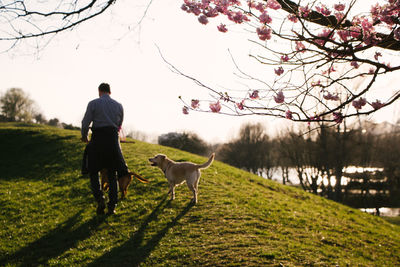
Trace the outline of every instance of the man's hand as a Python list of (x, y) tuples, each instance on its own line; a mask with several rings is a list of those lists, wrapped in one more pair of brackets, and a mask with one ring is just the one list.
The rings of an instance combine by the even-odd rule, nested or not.
[(81, 141), (87, 144), (89, 142), (87, 136), (83, 137), (81, 137)]

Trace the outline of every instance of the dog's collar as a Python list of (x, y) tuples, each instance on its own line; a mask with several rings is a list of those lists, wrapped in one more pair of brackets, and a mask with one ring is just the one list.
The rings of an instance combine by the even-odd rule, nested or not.
[(171, 162), (168, 162), (164, 170), (163, 168), (162, 170), (164, 174), (165, 176), (166, 174), (166, 170), (167, 172), (168, 166), (169, 166)]

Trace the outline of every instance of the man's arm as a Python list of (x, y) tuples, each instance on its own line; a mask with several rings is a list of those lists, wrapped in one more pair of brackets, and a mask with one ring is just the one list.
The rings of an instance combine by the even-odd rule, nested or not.
[(84, 117), (82, 121), (81, 130), (81, 140), (86, 143), (88, 142), (88, 136), (89, 126), (92, 121), (93, 117), (93, 114), (91, 102), (90, 102), (87, 107)]
[(119, 126), (120, 127), (122, 127), (122, 125), (124, 118), (124, 110), (122, 104), (121, 107), (121, 120)]

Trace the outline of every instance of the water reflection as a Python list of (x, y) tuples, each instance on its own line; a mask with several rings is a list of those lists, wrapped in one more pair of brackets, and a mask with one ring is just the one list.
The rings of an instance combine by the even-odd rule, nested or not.
[[(395, 217), (400, 216), (400, 208), (396, 208), (380, 207), (379, 210), (380, 216)], [(366, 212), (370, 214), (376, 215), (376, 209), (371, 208), (368, 208), (364, 209), (360, 209), (361, 211)]]
[[(364, 208), (360, 209), (361, 211), (376, 215), (382, 216), (393, 217), (400, 216), (400, 208), (380, 207), (379, 210), (372, 208)], [(383, 171), (383, 168), (369, 168), (353, 166), (349, 166), (343, 170), (343, 173), (357, 173), (370, 172)], [(289, 168), (288, 176), (289, 178), (289, 185), (300, 186), (300, 183), (296, 169), (292, 168)], [(282, 183), (282, 172), (280, 167), (273, 172), (272, 179), (278, 182)], [(347, 177), (343, 176), (341, 182), (342, 186), (346, 186), (351, 179)], [(322, 180), (325, 185), (329, 184), (328, 183), (328, 177), (320, 178), (318, 182), (319, 184)], [(334, 176), (330, 176), (331, 184), (335, 184), (335, 180)], [(373, 189), (369, 189), (369, 193), (373, 195), (373, 194), (378, 193)], [(311, 170), (304, 169), (305, 173), (306, 172)], [(263, 177), (266, 178), (266, 175), (263, 174)], [(361, 193), (361, 189), (360, 192), (352, 192), (355, 193)], [(356, 189), (352, 191), (357, 191)]]

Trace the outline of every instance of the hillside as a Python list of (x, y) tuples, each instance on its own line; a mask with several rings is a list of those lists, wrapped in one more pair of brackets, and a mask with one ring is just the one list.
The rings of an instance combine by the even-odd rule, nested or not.
[(134, 180), (129, 189), (128, 197), (118, 204), (116, 215), (109, 217), (95, 215), (95, 205), (89, 187), (89, 178), (80, 176), (80, 165), (83, 146), (76, 131), (33, 125), (0, 123), (0, 206), (0, 266), (48, 265), (53, 266), (222, 266), (298, 266), (306, 265), (327, 266), (391, 266), (400, 265), (400, 227), (368, 214), (272, 181), (267, 180), (215, 161), (210, 168), (203, 171), (199, 186), (199, 202), (195, 207), (189, 204), (191, 195), (185, 185), (178, 187), (175, 200), (171, 202), (167, 199), (167, 183), (160, 170), (149, 165), (148, 158), (158, 153), (164, 153), (176, 161), (187, 160), (198, 163), (205, 162), (205, 158), (170, 148), (139, 142), (121, 144), (129, 167), (151, 180), (147, 185)]

